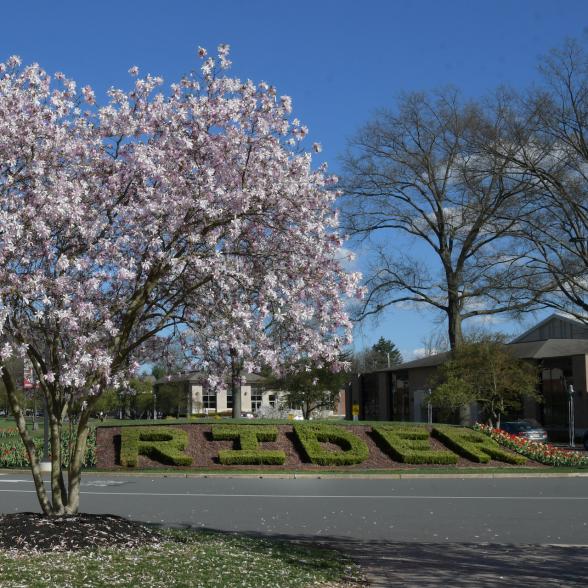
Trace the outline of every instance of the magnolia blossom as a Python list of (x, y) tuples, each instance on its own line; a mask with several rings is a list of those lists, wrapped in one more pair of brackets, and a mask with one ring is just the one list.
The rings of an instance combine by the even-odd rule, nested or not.
[[(277, 96), (275, 87), (227, 77), (229, 46), (220, 45), (215, 59), (200, 47), (201, 76), (187, 75), (165, 92), (160, 77), (140, 77), (136, 65), (128, 71), (134, 79), (131, 90), (110, 89), (108, 103), (99, 107), (89, 85), (80, 89), (61, 73), (52, 78), (36, 64), (20, 69), (20, 60), (14, 57), (1, 64), (0, 91), (0, 310), (1, 358), (28, 353), (41, 379), (59, 398), (94, 396), (97, 389), (122, 384), (136, 361), (157, 360), (163, 343), (179, 343), (190, 358), (233, 349), (250, 369), (280, 364), (285, 357), (333, 360), (350, 340), (351, 325), (345, 310), (348, 298), (360, 295), (357, 275), (344, 272), (336, 256), (341, 244), (332, 207), (336, 192), (325, 189), (336, 180), (326, 175), (326, 169), (313, 170), (310, 154), (290, 149), (290, 139), (297, 145), (309, 131), (297, 119), (291, 120), (291, 99)], [(83, 113), (79, 110), (80, 96), (93, 108)]]
[(96, 100), (95, 99), (95, 94), (93, 90), (90, 86), (84, 86), (82, 89), (82, 93), (84, 98), (88, 104), (95, 104)]
[[(291, 100), (279, 98), (274, 87), (227, 76), (229, 46), (221, 46), (215, 59), (202, 50), (200, 75), (188, 75), (164, 90), (161, 77), (140, 75), (137, 66), (128, 70), (133, 79), (130, 91), (111, 88), (106, 104), (99, 106), (90, 87), (81, 88), (61, 73), (52, 78), (36, 64), (21, 68), (19, 59), (11, 58), (0, 66), (0, 368), (11, 357), (27, 357), (34, 369), (51, 417), (52, 474), (49, 500), (36, 453), (20, 407), (13, 373), (3, 368), (1, 373), (21, 436), (29, 451), (34, 482), (41, 507), (46, 514), (75, 513), (79, 506), (81, 468), (89, 417), (98, 398), (107, 387), (121, 389), (139, 362), (158, 361), (173, 346), (208, 370), (214, 385), (225, 381), (226, 357), (237, 358), (243, 369), (253, 370), (303, 358), (332, 362), (350, 340), (351, 324), (345, 311), (347, 299), (360, 294), (357, 275), (345, 273), (337, 259), (341, 243), (332, 206), (336, 194), (324, 166), (313, 170), (310, 156), (299, 147), (308, 129), (290, 118)], [(80, 408), (75, 445), (65, 485), (60, 445), (63, 417)]]

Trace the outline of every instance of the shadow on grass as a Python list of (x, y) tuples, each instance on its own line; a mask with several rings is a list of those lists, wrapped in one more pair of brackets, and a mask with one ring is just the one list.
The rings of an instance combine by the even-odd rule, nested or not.
[(335, 550), (329, 546), (316, 544), (309, 541), (294, 541), (287, 537), (275, 537), (267, 535), (254, 533), (238, 533), (188, 525), (179, 525), (167, 526), (159, 524), (146, 524), (153, 529), (163, 529), (179, 531), (173, 540), (183, 543), (192, 543), (193, 535), (188, 536), (181, 531), (189, 531), (197, 534), (199, 543), (212, 543), (221, 538), (224, 549), (236, 552), (245, 551), (249, 554), (257, 555), (261, 558), (270, 558), (298, 569), (313, 572), (320, 570), (339, 576), (343, 575), (343, 579), (352, 581), (350, 586), (357, 586), (363, 583), (360, 578), (344, 576), (347, 570), (345, 566), (353, 561), (350, 556), (341, 557), (339, 550)]
[[(296, 545), (333, 549), (346, 555), (359, 564), (368, 581), (368, 586), (381, 587), (497, 587), (549, 587), (554, 586), (585, 587), (588, 567), (588, 545), (579, 546), (486, 544), (454, 543), (423, 543), (380, 541), (364, 541), (343, 537), (287, 535), (283, 534), (239, 533), (245, 536), (283, 541)], [(173, 527), (178, 528), (231, 535), (236, 533), (186, 525)]]

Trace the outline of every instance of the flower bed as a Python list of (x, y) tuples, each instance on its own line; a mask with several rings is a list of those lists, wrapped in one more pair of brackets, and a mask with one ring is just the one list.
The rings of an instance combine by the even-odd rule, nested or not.
[(588, 467), (588, 458), (587, 458), (576, 452), (554, 447), (552, 445), (529, 440), (486, 425), (476, 423), (473, 428), (487, 435), (501, 445), (532, 460), (536, 461), (545, 465), (558, 466), (583, 467)]
[[(24, 468), (29, 467), (29, 459), (24, 445), (16, 428), (4, 429), (0, 431), (0, 468)], [(96, 467), (96, 432), (95, 428), (91, 428), (87, 439), (87, 443), (84, 467)], [(65, 428), (62, 432), (62, 462), (66, 468), (69, 464), (69, 431)], [(44, 442), (42, 437), (34, 437), (34, 442), (39, 458), (43, 453), (43, 446)]]

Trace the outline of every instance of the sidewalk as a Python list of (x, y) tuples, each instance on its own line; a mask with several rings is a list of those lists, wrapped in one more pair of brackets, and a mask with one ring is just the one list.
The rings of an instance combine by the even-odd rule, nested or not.
[(431, 544), (358, 541), (333, 538), (319, 541), (303, 540), (309, 543), (335, 549), (347, 554), (360, 565), (370, 587), (379, 588), (399, 587), (415, 588), (480, 587), (484, 588), (511, 587), (586, 587), (588, 570), (588, 546), (509, 545), (439, 543)]

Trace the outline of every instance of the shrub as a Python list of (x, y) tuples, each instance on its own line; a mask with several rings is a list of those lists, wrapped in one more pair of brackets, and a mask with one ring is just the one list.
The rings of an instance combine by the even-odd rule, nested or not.
[(233, 465), (238, 464), (242, 465), (259, 464), (280, 465), (285, 462), (285, 453), (280, 450), (263, 450), (259, 448), (258, 442), (275, 441), (278, 433), (277, 427), (266, 425), (212, 425), (212, 440), (232, 440), (236, 442), (238, 450), (219, 450), (219, 462), (225, 465)]
[(192, 458), (183, 452), (187, 445), (188, 439), (187, 433), (182, 429), (158, 426), (159, 427), (123, 427), (121, 434), (120, 464), (127, 467), (136, 467), (138, 462), (138, 456), (143, 455), (161, 463), (177, 466), (186, 466), (192, 464)]
[(439, 450), (433, 450), (430, 444), (428, 430), (422, 426), (373, 425), (372, 430), (376, 439), (393, 459), (402, 463), (413, 464), (437, 464), (444, 465), (457, 463), (457, 455), (449, 451)]
[(435, 426), (432, 431), (433, 435), (441, 441), (448, 447), (460, 455), (472, 461), (480, 463), (488, 463), (491, 458), (500, 461), (513, 464), (521, 464), (525, 463), (526, 459), (520, 456), (504, 450), (494, 441), (482, 433), (462, 427), (439, 426)]
[[(294, 431), (308, 459), (312, 463), (320, 465), (349, 465), (361, 463), (369, 457), (369, 451), (365, 442), (344, 428), (331, 425), (315, 424), (295, 424)], [(342, 451), (330, 451), (320, 444), (328, 442), (338, 445)]]
[(224, 465), (283, 465), (285, 461), (285, 453), (280, 450), (258, 450), (254, 451), (240, 450), (221, 450), (219, 453), (219, 461)]

